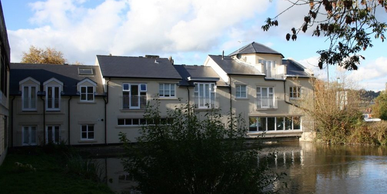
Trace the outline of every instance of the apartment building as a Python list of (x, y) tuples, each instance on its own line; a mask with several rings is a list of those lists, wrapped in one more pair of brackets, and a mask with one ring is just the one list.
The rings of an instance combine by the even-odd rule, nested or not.
[(104, 92), (101, 77), (99, 66), (72, 65), (32, 64), (12, 63), (10, 77), (10, 108), (12, 113), (10, 126), (11, 130), (11, 135), (10, 142), (12, 146), (27, 146), (42, 145), (50, 143), (65, 143), (71, 145), (94, 144), (103, 144), (106, 142), (105, 112), (105, 104), (106, 96)]
[(9, 147), (8, 140), (8, 120), (9, 116), (8, 101), (9, 80), (10, 50), (7, 33), (1, 2), (0, 3), (0, 165), (1, 165), (7, 153), (7, 148)]
[(223, 115), (232, 112), (241, 115), (247, 122), (249, 130), (248, 135), (252, 137), (264, 135), (266, 137), (300, 137), (305, 140), (305, 134), (313, 133), (313, 121), (297, 107), (305, 96), (313, 93), (312, 85), (309, 80), (314, 77), (307, 69), (292, 59), (285, 59), (282, 54), (258, 43), (253, 42), (228, 55), (209, 55), (203, 65), (175, 65), (172, 58), (161, 58), (156, 55), (146, 55), (142, 57), (115, 56), (109, 55), (97, 55), (95, 66), (77, 65), (21, 64), (11, 64), (11, 87), (10, 92), (12, 116), (11, 122), (12, 138), (12, 146), (44, 145), (51, 142), (56, 143), (62, 141), (70, 145), (109, 144), (119, 143), (119, 132), (126, 133), (128, 138), (133, 142), (140, 135), (139, 130), (146, 122), (143, 116), (147, 104), (157, 100), (162, 117), (167, 117), (167, 110), (172, 110), (183, 103), (190, 103), (196, 112), (205, 112), (211, 109), (219, 110)]

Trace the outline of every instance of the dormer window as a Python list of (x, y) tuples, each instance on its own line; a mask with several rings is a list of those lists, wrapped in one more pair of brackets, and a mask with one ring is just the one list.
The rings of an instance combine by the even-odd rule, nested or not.
[(60, 93), (61, 91), (59, 86), (47, 86), (46, 89), (46, 110), (60, 110)]
[(88, 101), (86, 102), (94, 101), (94, 87), (90, 86), (81, 86), (80, 89), (81, 87), (80, 94), (80, 101)]
[(275, 67), (275, 61), (267, 60), (259, 59), (258, 61), (261, 65), (262, 63), (263, 72), (267, 75), (265, 76), (270, 78), (273, 77), (273, 72), (272, 72)]
[(37, 107), (37, 86), (27, 85), (23, 86), (22, 87), (22, 109), (26, 111), (35, 111)]
[(37, 109), (37, 95), (39, 88), (40, 82), (39, 82), (34, 79), (30, 77), (27, 78), (19, 82), (20, 88), (22, 95), (22, 110), (25, 111), (36, 111)]
[(54, 78), (52, 78), (44, 83), (46, 95), (46, 110), (49, 111), (60, 111), (60, 106), (62, 87), (63, 89), (63, 83), (58, 80)]
[(80, 102), (94, 102), (95, 96), (95, 92), (97, 84), (93, 81), (88, 78), (83, 79), (85, 80), (80, 81), (77, 85), (80, 97)]

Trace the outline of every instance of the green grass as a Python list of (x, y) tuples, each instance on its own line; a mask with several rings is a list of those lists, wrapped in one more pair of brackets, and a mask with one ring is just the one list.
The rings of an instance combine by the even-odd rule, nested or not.
[(67, 170), (66, 163), (66, 156), (63, 154), (53, 153), (49, 154), (42, 151), (25, 151), (21, 152), (12, 152), (8, 154), (2, 166), (0, 166), (0, 193), (15, 194), (23, 194), (27, 193), (32, 194), (43, 194), (47, 193), (62, 194), (60, 193), (98, 194), (115, 193), (110, 190), (106, 184), (88, 179), (82, 178), (82, 176), (77, 175), (71, 171)]

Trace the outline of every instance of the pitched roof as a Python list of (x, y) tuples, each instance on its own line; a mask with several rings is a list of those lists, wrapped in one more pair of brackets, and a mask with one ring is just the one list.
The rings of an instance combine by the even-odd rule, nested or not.
[[(15, 63), (11, 63), (10, 68), (10, 95), (20, 95), (19, 82), (29, 77), (30, 77), (40, 82), (41, 90), (44, 82), (52, 78), (55, 78), (63, 83), (63, 89), (64, 95), (77, 95), (77, 83), (87, 78), (88, 78), (97, 84), (96, 93), (100, 95), (104, 94), (101, 76), (98, 66), (84, 65), (65, 65), (43, 64), (37, 64)], [(83, 69), (88, 68), (93, 68), (93, 74), (88, 75), (79, 73), (79, 68)]]
[(281, 55), (283, 59), (285, 57), (280, 53), (264, 45), (254, 42), (253, 42), (249, 44), (244, 46), (239, 49), (235, 51), (228, 55), (231, 56), (239, 54), (252, 54), (256, 53), (261, 54), (270, 54)]
[(287, 73), (286, 71), (287, 76), (307, 77), (309, 77), (313, 76), (308, 73), (306, 68), (299, 63), (291, 59), (284, 59), (283, 58), (282, 63), (287, 66)]
[(137, 57), (119, 56), (97, 55), (97, 58), (103, 77), (128, 78), (145, 78), (168, 79), (181, 79), (181, 77), (174, 67), (172, 63), (166, 58), (150, 57)]
[(179, 73), (183, 79), (180, 81), (179, 85), (188, 86), (193, 86), (193, 82), (201, 82), (199, 81), (208, 82), (212, 81), (217, 83), (218, 86), (225, 86), (225, 83), (222, 82), (218, 74), (209, 66), (205, 66), (199, 65), (201, 66), (195, 65), (174, 65), (175, 68)]
[(209, 57), (217, 63), (227, 74), (232, 75), (264, 75), (256, 66), (245, 63), (234, 59), (230, 56), (226, 56), (222, 57), (221, 55), (209, 55)]

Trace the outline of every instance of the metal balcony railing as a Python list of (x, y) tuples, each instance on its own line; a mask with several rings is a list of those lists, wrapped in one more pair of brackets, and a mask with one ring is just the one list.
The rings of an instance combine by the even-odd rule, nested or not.
[(130, 96), (128, 95), (124, 95), (123, 98), (123, 109), (146, 109), (147, 99), (146, 95), (134, 95)]
[(194, 107), (200, 109), (206, 109), (219, 108), (219, 102), (218, 98), (214, 97), (215, 96), (205, 97), (195, 96), (194, 99)]
[(277, 100), (273, 97), (258, 97), (256, 101), (257, 109), (276, 108), (277, 108)]

